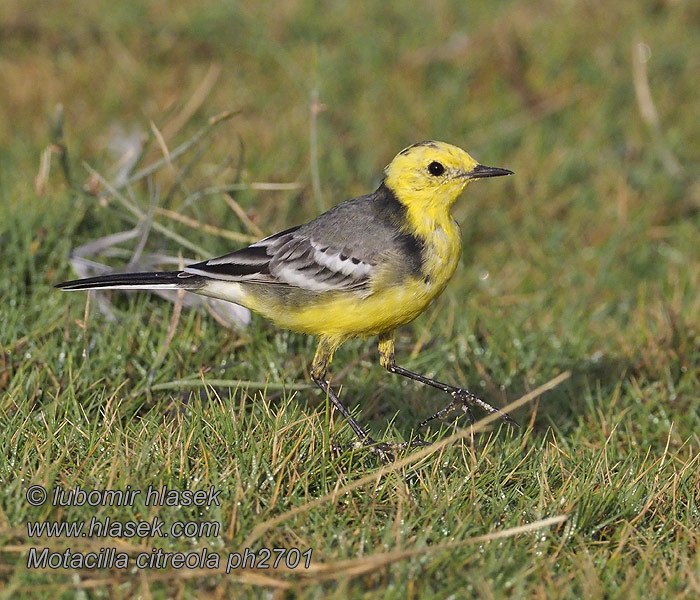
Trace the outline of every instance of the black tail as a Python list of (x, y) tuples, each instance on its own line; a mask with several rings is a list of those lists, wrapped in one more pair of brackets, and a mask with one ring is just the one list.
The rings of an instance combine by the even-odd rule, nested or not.
[(59, 283), (55, 287), (70, 291), (75, 290), (100, 289), (192, 289), (198, 289), (205, 284), (206, 278), (202, 276), (176, 271), (168, 272), (117, 273)]

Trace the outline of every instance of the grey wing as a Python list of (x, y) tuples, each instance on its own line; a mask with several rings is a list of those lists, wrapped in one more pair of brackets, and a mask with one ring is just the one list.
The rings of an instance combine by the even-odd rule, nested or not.
[(359, 290), (368, 289), (372, 275), (376, 267), (375, 257), (365, 252), (359, 256), (345, 245), (335, 245), (325, 236), (322, 228), (303, 226), (290, 229), (264, 239), (248, 247), (223, 256), (186, 267), (185, 272), (209, 277), (214, 279), (264, 284), (283, 285), (319, 292), (335, 290)]

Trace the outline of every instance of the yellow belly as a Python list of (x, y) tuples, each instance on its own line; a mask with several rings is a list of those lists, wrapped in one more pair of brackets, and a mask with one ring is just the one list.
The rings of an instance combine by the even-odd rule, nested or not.
[(395, 328), (411, 321), (423, 311), (435, 295), (427, 293), (426, 286), (422, 281), (412, 280), (401, 286), (394, 286), (363, 298), (350, 293), (329, 295), (301, 308), (288, 306), (279, 306), (272, 310), (270, 306), (251, 307), (271, 319), (279, 326), (304, 333), (337, 337), (346, 337), (375, 335)]

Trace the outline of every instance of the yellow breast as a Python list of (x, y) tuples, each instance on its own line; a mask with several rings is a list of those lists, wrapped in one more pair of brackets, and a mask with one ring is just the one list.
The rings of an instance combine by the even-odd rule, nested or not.
[(426, 242), (423, 267), (425, 278), (425, 283), (431, 291), (431, 299), (440, 294), (443, 290), (455, 271), (461, 254), (461, 234), (459, 226), (452, 218), (444, 225), (435, 225), (433, 233)]

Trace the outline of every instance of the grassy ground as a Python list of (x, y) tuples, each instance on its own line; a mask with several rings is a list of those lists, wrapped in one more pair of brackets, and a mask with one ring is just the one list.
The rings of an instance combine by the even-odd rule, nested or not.
[[(700, 594), (700, 478), (698, 474), (700, 369), (700, 117), (698, 106), (700, 12), (693, 2), (488, 2), (363, 3), (286, 1), (246, 7), (230, 2), (5, 2), (0, 13), (0, 225), (4, 271), (0, 284), (0, 481), (1, 597), (325, 597), (697, 598)], [(143, 252), (200, 259), (243, 244), (175, 221), (160, 208), (240, 234), (272, 233), (375, 186), (384, 165), (403, 147), (429, 137), (462, 145), (484, 163), (511, 168), (517, 176), (474, 184), (455, 209), (466, 239), (462, 264), (448, 290), (424, 315), (398, 333), (399, 364), (472, 388), (493, 404), (504, 405), (565, 373), (571, 376), (514, 412), (521, 429), (489, 426), (472, 441), (448, 427), (428, 431), (439, 443), (385, 468), (365, 454), (331, 456), (330, 443), (352, 441), (352, 433), (306, 382), (315, 343), (254, 318), (246, 330), (221, 328), (206, 310), (182, 308), (155, 296), (113, 294), (110, 303), (55, 291), (51, 285), (74, 275), (67, 257), (72, 247), (133, 227), (138, 221), (124, 203), (157, 210)], [(444, 404), (446, 398), (381, 371), (372, 341), (355, 341), (339, 351), (332, 371), (345, 399), (379, 438), (405, 440), (417, 422)], [(25, 569), (31, 547), (87, 552), (110, 546), (133, 556), (156, 549), (221, 554), (221, 569)], [(118, 520), (217, 521), (219, 535), (188, 538), (31, 538), (28, 520), (88, 521), (94, 516)], [(131, 506), (30, 506), (24, 494), (32, 483), (49, 489), (171, 489), (221, 491), (219, 507), (147, 506), (142, 496)], [(189, 152), (113, 196), (85, 168), (114, 179), (109, 145), (135, 131), (147, 140), (139, 167), (154, 163), (228, 109), (236, 114), (212, 128)], [(312, 548), (311, 568), (222, 571), (228, 554), (249, 548)], [(55, 146), (50, 170), (36, 178), (58, 103), (63, 105), (68, 178)], [(233, 196), (252, 222), (241, 222), (220, 193), (196, 197), (198, 189), (240, 183)], [(98, 259), (115, 267), (129, 262), (136, 238)], [(215, 379), (251, 382), (238, 387), (195, 383)], [(297, 184), (281, 190), (247, 185), (253, 182)]]

